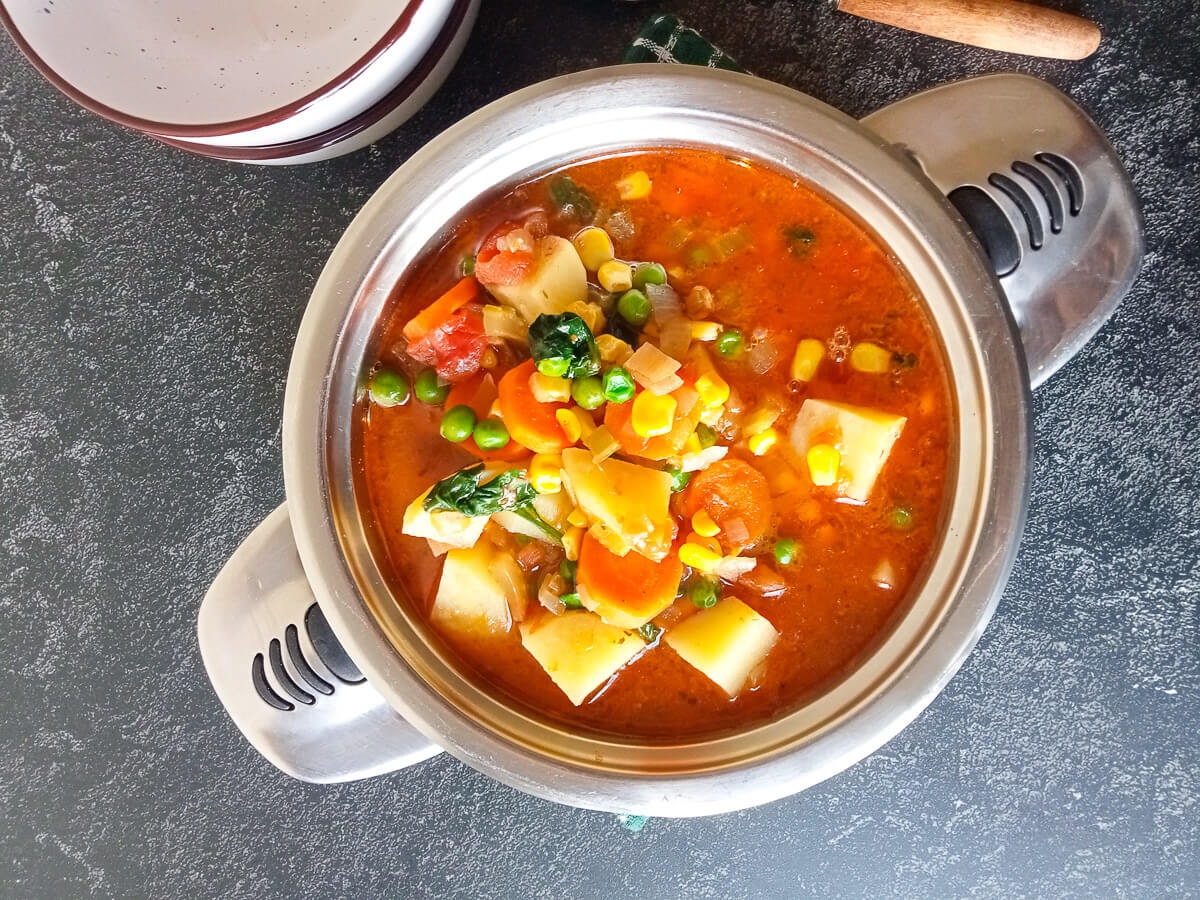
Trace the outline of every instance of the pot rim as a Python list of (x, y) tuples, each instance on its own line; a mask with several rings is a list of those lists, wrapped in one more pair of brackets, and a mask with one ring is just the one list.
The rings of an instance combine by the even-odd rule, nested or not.
[[(946, 199), (897, 152), (857, 122), (806, 95), (750, 76), (714, 69), (646, 64), (615, 66), (556, 78), (514, 93), (476, 112), (431, 141), (384, 183), (347, 229), (318, 281), (298, 336), (286, 389), (283, 436), (285, 480), (294, 536), (308, 579), (330, 623), (368, 679), (414, 727), (462, 761), (513, 787), (554, 801), (598, 809), (669, 816), (704, 815), (744, 808), (790, 795), (840, 771), (881, 746), (925, 708), (959, 667), (990, 618), (1017, 552), (1028, 496), (1029, 390), (1020, 343), (1000, 290)], [(506, 704), (449, 692), (456, 673), (416, 649), (419, 633), (399, 650), (404, 623), (372, 601), (378, 573), (368, 572), (370, 549), (346, 524), (354, 522), (349, 410), (361, 389), (365, 337), (386, 304), (396, 277), (386, 260), (412, 259), (448, 220), (429, 224), (439, 203), (449, 210), (485, 182), (488, 163), (554, 153), (602, 121), (668, 128), (671, 124), (717, 138), (673, 141), (725, 148), (765, 162), (789, 152), (811, 170), (784, 165), (804, 177), (842, 178), (834, 202), (861, 201), (854, 214), (871, 205), (867, 223), (900, 259), (928, 303), (946, 347), (958, 398), (960, 454), (954, 503), (966, 511), (952, 512), (929, 579), (916, 600), (881, 646), (843, 682), (801, 709), (732, 737), (762, 743), (760, 751), (742, 756), (691, 754), (687, 767), (613, 765), (623, 746), (653, 758), (658, 748), (564, 736), (572, 751), (590, 747), (601, 759), (533, 748), (523, 729), (536, 727)], [(670, 145), (672, 140), (616, 138), (595, 141), (574, 158), (625, 148)], [(845, 685), (876, 663), (894, 640), (896, 659), (863, 676), (853, 697), (836, 698)], [(823, 703), (832, 711), (810, 731), (797, 730), (795, 716)], [(499, 182), (531, 174), (518, 167)]]

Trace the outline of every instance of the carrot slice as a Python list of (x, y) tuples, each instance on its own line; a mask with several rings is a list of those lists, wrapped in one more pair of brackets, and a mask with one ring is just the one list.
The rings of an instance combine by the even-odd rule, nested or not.
[(651, 620), (674, 602), (682, 574), (682, 566), (677, 555), (672, 553), (659, 562), (654, 562), (633, 551), (622, 557), (616, 556), (588, 533), (583, 540), (578, 561), (577, 584), (582, 588), (593, 611), (610, 624), (628, 628), (638, 627)]
[[(471, 408), (481, 420), (487, 417), (493, 401), (497, 398), (497, 388), (491, 376), (482, 372), (476, 374), (466, 381), (456, 384), (448, 394), (443, 409), (448, 410), (458, 405), (465, 405)], [(529, 450), (512, 439), (504, 447), (494, 450), (486, 450), (479, 448), (472, 436), (458, 445), (480, 460), (512, 462), (529, 456)]]
[(468, 276), (463, 278), (453, 287), (407, 322), (403, 328), (404, 337), (411, 343), (416, 341), (435, 328), (463, 306), (475, 299), (478, 294), (479, 284), (474, 277)]
[(633, 402), (607, 404), (605, 412), (605, 424), (625, 453), (651, 460), (660, 460), (680, 454), (684, 445), (696, 428), (702, 411), (695, 398), (694, 382), (689, 373), (682, 368), (678, 373), (684, 380), (684, 385), (672, 392), (680, 409), (690, 407), (688, 413), (677, 418), (670, 432), (654, 437), (643, 437), (634, 430), (631, 420)]
[(507, 372), (499, 382), (498, 389), (501, 416), (513, 440), (536, 453), (553, 453), (570, 446), (570, 442), (555, 417), (556, 411), (567, 407), (566, 403), (542, 403), (535, 398), (529, 383), (531, 376), (535, 370), (534, 360), (528, 360)]
[(746, 533), (745, 546), (752, 546), (766, 534), (773, 516), (773, 503), (767, 480), (757, 469), (742, 460), (726, 458), (716, 462), (694, 476), (685, 496), (684, 509), (688, 520), (703, 508), (723, 530), (731, 520), (741, 519)]

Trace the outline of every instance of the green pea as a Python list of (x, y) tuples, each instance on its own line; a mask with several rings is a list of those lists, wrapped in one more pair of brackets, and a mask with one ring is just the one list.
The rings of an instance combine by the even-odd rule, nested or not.
[(576, 561), (569, 560), (564, 558), (560, 563), (559, 568), (559, 575), (569, 582), (575, 583), (578, 565)]
[(582, 602), (578, 593), (573, 592), (560, 595), (560, 599), (567, 609), (578, 609), (582, 608)]
[(691, 473), (674, 467), (668, 467), (666, 470), (671, 478), (671, 488), (672, 492), (679, 492), (685, 489), (689, 483), (691, 478)]
[(799, 546), (797, 540), (790, 538), (780, 538), (776, 540), (774, 547), (774, 555), (776, 559), (781, 565), (790, 566), (797, 560), (799, 553)]
[(689, 596), (694, 606), (701, 608), (710, 608), (716, 604), (718, 597), (718, 585), (711, 580), (704, 578), (699, 578), (692, 583), (689, 589)]
[(435, 370), (428, 367), (419, 373), (414, 384), (414, 392), (418, 400), (428, 404), (440, 404), (444, 402), (450, 390), (450, 386), (440, 381)]
[(632, 278), (633, 287), (640, 289), (648, 285), (664, 285), (667, 280), (667, 272), (661, 264), (650, 262), (643, 262), (636, 265)]
[(617, 303), (617, 311), (619, 315), (632, 325), (640, 327), (648, 320), (652, 312), (652, 306), (644, 293), (637, 289), (631, 289), (622, 294)]
[(744, 340), (741, 331), (736, 328), (728, 328), (723, 330), (716, 340), (716, 349), (719, 354), (728, 358), (733, 358), (739, 355), (743, 348)]
[(571, 396), (579, 406), (587, 410), (595, 410), (605, 402), (605, 396), (601, 378), (594, 376), (573, 379), (571, 387)]
[(560, 357), (550, 357), (537, 361), (537, 370), (542, 374), (548, 377), (563, 377), (567, 375), (570, 365), (570, 360)]
[(510, 438), (506, 427), (501, 420), (493, 418), (489, 418), (478, 422), (473, 428), (473, 436), (476, 444), (480, 449), (487, 450), (499, 449), (507, 445)]
[(894, 508), (891, 514), (891, 526), (897, 530), (904, 531), (911, 529), (914, 523), (914, 518), (912, 510), (909, 507), (901, 505)]
[(623, 366), (613, 366), (604, 373), (603, 380), (603, 391), (606, 401), (614, 403), (623, 403), (633, 399), (635, 388), (633, 378)]
[(711, 427), (703, 423), (699, 423), (696, 428), (695, 433), (702, 449), (706, 449), (715, 445), (717, 441), (717, 434)]
[(409, 380), (402, 374), (386, 367), (380, 367), (370, 377), (368, 390), (372, 402), (382, 407), (391, 407), (401, 405), (407, 402), (410, 392)]
[(443, 415), (440, 425), (440, 432), (445, 439), (455, 443), (460, 443), (472, 435), (476, 422), (476, 413), (467, 405), (457, 405), (449, 410)]

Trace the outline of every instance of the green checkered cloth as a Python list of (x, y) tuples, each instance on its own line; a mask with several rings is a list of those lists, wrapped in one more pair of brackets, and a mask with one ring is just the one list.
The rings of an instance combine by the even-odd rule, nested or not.
[(742, 67), (722, 50), (709, 42), (699, 32), (683, 25), (675, 15), (664, 14), (651, 18), (625, 53), (624, 63), (656, 62), (681, 63), (745, 72)]

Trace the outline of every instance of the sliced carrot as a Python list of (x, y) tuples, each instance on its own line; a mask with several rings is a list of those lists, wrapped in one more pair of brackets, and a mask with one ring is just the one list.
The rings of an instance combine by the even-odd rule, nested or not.
[(576, 579), (597, 614), (610, 623), (622, 627), (637, 627), (651, 620), (674, 602), (682, 574), (682, 566), (677, 555), (672, 553), (659, 562), (654, 562), (633, 551), (622, 557), (616, 556), (589, 534), (584, 537), (580, 552)]
[(411, 343), (416, 341), (435, 328), (463, 306), (475, 299), (479, 290), (479, 283), (474, 277), (468, 276), (463, 278), (453, 287), (407, 322), (403, 328), (404, 337)]
[(767, 479), (755, 468), (742, 460), (726, 458), (714, 463), (693, 477), (685, 495), (684, 509), (688, 520), (701, 509), (705, 510), (722, 529), (733, 519), (741, 519), (746, 533), (746, 546), (752, 546), (765, 535), (770, 526), (774, 511)]
[(651, 460), (660, 460), (680, 454), (685, 443), (694, 432), (702, 411), (696, 400), (696, 393), (689, 373), (682, 369), (678, 372), (686, 383), (671, 394), (676, 400), (678, 409), (688, 409), (688, 414), (677, 417), (671, 431), (663, 435), (652, 437), (643, 437), (634, 430), (631, 421), (633, 402), (607, 404), (605, 412), (605, 424), (625, 453)]
[(534, 360), (528, 360), (505, 373), (499, 383), (498, 390), (501, 416), (513, 440), (536, 453), (553, 453), (570, 446), (570, 442), (555, 416), (556, 411), (567, 407), (566, 403), (542, 403), (535, 398), (529, 383), (531, 376), (535, 370)]
[[(447, 410), (459, 405), (465, 405), (471, 408), (479, 419), (486, 418), (498, 393), (495, 382), (490, 374), (478, 373), (466, 381), (456, 384), (448, 394), (443, 408)], [(472, 436), (458, 445), (477, 458), (486, 461), (517, 461), (529, 455), (529, 450), (512, 439), (504, 447), (494, 450), (486, 450), (479, 448)]]

